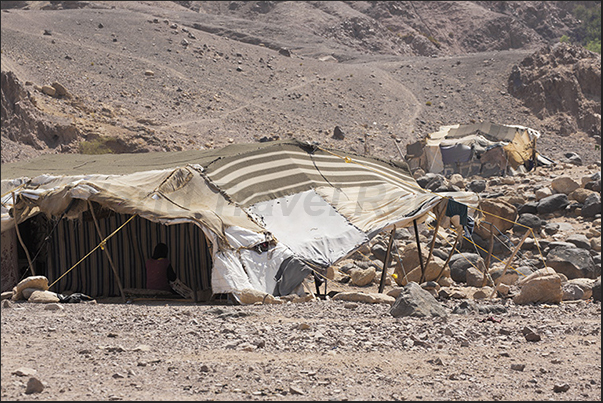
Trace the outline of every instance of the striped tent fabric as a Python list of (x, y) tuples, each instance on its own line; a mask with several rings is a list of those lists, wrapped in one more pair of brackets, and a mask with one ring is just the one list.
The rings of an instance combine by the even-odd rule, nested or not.
[(241, 154), (217, 160), (205, 166), (209, 178), (219, 187), (244, 208), (261, 201), (265, 201), (292, 194), (298, 193), (321, 186), (331, 186), (336, 188), (367, 187), (388, 183), (398, 186), (403, 186), (410, 183), (416, 186), (414, 192), (421, 190), (409, 172), (382, 161), (355, 156), (352, 164), (350, 158), (324, 149), (295, 142), (281, 142)]
[[(111, 212), (97, 217), (103, 237), (121, 229), (105, 243), (124, 288), (145, 288), (145, 262), (158, 242), (168, 243), (171, 261), (181, 280), (191, 288), (216, 294), (235, 293), (249, 288), (268, 293), (292, 292), (299, 285), (284, 279), (302, 280), (309, 267), (321, 270), (343, 259), (378, 234), (394, 226), (403, 227), (424, 220), (443, 197), (421, 188), (412, 176), (406, 162), (395, 162), (349, 153), (295, 140), (282, 140), (269, 142), (231, 145), (220, 149), (137, 155), (69, 155), (43, 156), (40, 163), (9, 166), (12, 174), (38, 172), (38, 177), (16, 181), (2, 179), (3, 189), (14, 189), (17, 185), (19, 220), (24, 221), (43, 211), (48, 217), (65, 216), (51, 240), (48, 276), (50, 282), (58, 282), (55, 289), (82, 292), (92, 296), (117, 296), (119, 289), (106, 253), (99, 248), (79, 262), (102, 241), (89, 214), (90, 205), (100, 206), (102, 211)], [(455, 191), (455, 200), (470, 205), (477, 205), (475, 193)], [(14, 225), (14, 219), (7, 213), (12, 203), (8, 198), (2, 216), (2, 232)], [(37, 171), (43, 164), (44, 174)]]
[[(152, 255), (154, 246), (160, 242), (167, 243), (169, 250), (169, 257), (178, 277), (192, 289), (205, 290), (211, 288), (211, 259), (205, 237), (200, 228), (192, 224), (161, 225), (137, 216), (106, 242), (105, 248), (109, 253), (119, 275), (123, 288), (145, 288), (146, 280), (145, 260)], [(60, 278), (56, 285), (57, 290), (75, 291), (94, 296), (120, 296), (120, 291), (105, 252), (100, 247), (83, 260), (88, 253), (98, 246), (101, 240), (92, 221), (63, 219), (58, 225), (49, 245), (50, 265), (47, 275), (50, 284)], [(113, 232), (128, 220), (130, 215), (112, 214), (107, 217), (98, 219), (100, 230), (105, 237)]]

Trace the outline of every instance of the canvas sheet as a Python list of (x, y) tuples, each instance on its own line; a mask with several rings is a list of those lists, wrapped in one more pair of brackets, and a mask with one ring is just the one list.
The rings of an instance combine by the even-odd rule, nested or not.
[(338, 212), (314, 190), (310, 190), (293, 195), (255, 204), (248, 209), (252, 215), (259, 217), (267, 230), (279, 241), (283, 243), (295, 253), (321, 266), (326, 267), (334, 263), (344, 256), (351, 250), (368, 241), (366, 235), (352, 224)]

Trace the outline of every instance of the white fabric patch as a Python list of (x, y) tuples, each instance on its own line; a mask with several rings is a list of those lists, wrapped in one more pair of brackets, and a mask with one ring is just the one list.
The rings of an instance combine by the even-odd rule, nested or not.
[(285, 245), (297, 255), (323, 266), (329, 266), (358, 246), (368, 240), (367, 236), (340, 214), (318, 194), (313, 189), (293, 195), (273, 200), (257, 203), (247, 209), (248, 213), (262, 221), (265, 227), (277, 240)]

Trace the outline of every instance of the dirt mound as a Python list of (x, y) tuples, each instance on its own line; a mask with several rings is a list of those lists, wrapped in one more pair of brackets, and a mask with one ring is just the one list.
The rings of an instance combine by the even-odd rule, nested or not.
[(600, 145), (601, 121), (601, 55), (591, 52), (581, 47), (564, 44), (559, 44), (552, 47), (547, 46), (528, 56), (517, 65), (513, 66), (508, 82), (508, 89), (510, 94), (522, 100), (525, 106), (529, 108), (539, 119), (546, 120), (551, 130), (555, 130), (562, 135), (569, 135), (578, 131), (585, 132), (592, 136), (597, 136)]

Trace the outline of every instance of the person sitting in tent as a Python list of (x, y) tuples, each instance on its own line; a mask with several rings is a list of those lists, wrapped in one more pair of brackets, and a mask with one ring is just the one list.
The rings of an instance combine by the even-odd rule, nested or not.
[(193, 298), (193, 294), (192, 290), (179, 280), (168, 258), (168, 246), (164, 243), (158, 243), (155, 247), (151, 258), (146, 261), (146, 289), (169, 291), (180, 295), (185, 298)]

